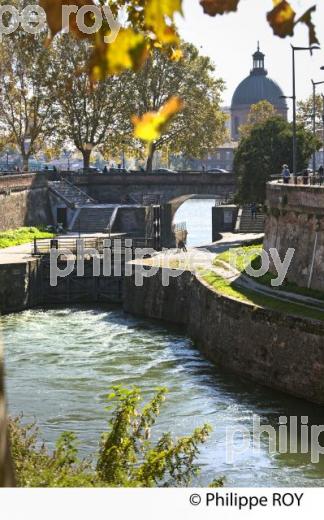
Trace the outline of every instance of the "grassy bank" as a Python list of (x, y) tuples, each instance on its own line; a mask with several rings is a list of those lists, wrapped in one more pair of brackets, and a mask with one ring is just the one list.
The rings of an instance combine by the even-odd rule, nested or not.
[(34, 227), (24, 227), (16, 229), (10, 230), (0, 232), (0, 249), (32, 242), (36, 238), (51, 238), (55, 235), (52, 233), (47, 232), (40, 228)]
[(324, 314), (322, 310), (314, 308), (301, 304), (286, 301), (278, 299), (241, 286), (234, 282), (231, 282), (225, 279), (213, 271), (209, 271), (202, 274), (202, 278), (213, 288), (219, 293), (227, 297), (235, 299), (254, 306), (271, 309), (285, 314), (314, 319), (324, 321)]
[[(262, 250), (262, 245), (254, 245), (250, 246), (245, 246), (231, 249), (220, 254), (215, 258), (214, 263), (215, 266), (223, 267), (222, 261), (228, 264), (232, 264), (235, 257), (235, 262), (233, 266), (235, 265), (236, 269), (247, 276), (250, 276), (246, 271), (247, 266), (251, 265), (254, 270), (259, 270), (261, 266), (261, 258), (260, 254)], [(296, 294), (317, 299), (323, 301), (324, 301), (324, 293), (321, 291), (300, 287), (295, 283), (285, 280), (281, 286), (277, 287), (272, 287), (271, 281), (277, 278), (277, 274), (273, 274), (270, 271), (258, 278), (253, 278), (254, 281), (260, 284), (268, 287), (274, 290), (283, 291), (287, 291)]]

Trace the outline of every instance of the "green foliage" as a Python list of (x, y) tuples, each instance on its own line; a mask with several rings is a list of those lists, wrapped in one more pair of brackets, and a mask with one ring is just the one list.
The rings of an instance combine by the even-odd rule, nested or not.
[[(313, 130), (313, 96), (309, 96), (306, 100), (300, 101), (297, 104), (297, 122), (303, 125), (303, 126), (311, 131)], [(318, 93), (315, 97), (315, 120), (316, 134), (321, 141), (323, 138), (323, 97)]]
[[(52, 58), (52, 49), (44, 46), (46, 31), (33, 35), (19, 28), (0, 40), (0, 76), (1, 80), (0, 97), (0, 130), (9, 143), (15, 146), (22, 156), (24, 170), (28, 171), (28, 163), (30, 156), (34, 154), (46, 143), (51, 141), (56, 121), (55, 100), (53, 88), (53, 79), (56, 73)], [(16, 8), (19, 12), (28, 5), (37, 3), (36, 1), (18, 0), (8, 0), (7, 4)]]
[(253, 129), (257, 124), (264, 124), (268, 120), (278, 115), (278, 113), (276, 109), (271, 103), (266, 100), (263, 100), (259, 102), (251, 105), (249, 114), (248, 114), (246, 123), (240, 126), (239, 130), (241, 138), (248, 137)]
[[(35, 425), (22, 426), (19, 418), (10, 420), (9, 431), (18, 486), (23, 487), (125, 487), (188, 486), (200, 470), (195, 462), (199, 452), (199, 445), (206, 441), (211, 430), (208, 425), (195, 429), (192, 435), (173, 439), (170, 433), (164, 433), (154, 444), (150, 440), (150, 434), (158, 416), (166, 393), (166, 389), (159, 389), (151, 401), (140, 409), (141, 394), (138, 388), (128, 390), (118, 386), (108, 398), (115, 403), (109, 422), (110, 426), (108, 431), (102, 435), (96, 462), (90, 460), (79, 460), (76, 438), (73, 433), (63, 433), (59, 438), (54, 452), (50, 453), (44, 445), (39, 446), (38, 431)], [(222, 486), (222, 480), (215, 480), (213, 486)]]
[(65, 34), (53, 44), (56, 69), (56, 75), (52, 85), (56, 100), (56, 106), (60, 124), (56, 126), (56, 133), (58, 140), (72, 142), (78, 150), (83, 154), (84, 168), (89, 168), (91, 153), (105, 144), (106, 156), (119, 155), (122, 148), (124, 135), (132, 131), (130, 101), (132, 94), (129, 72), (117, 77), (110, 76), (98, 83), (95, 87), (91, 85), (86, 69), (86, 62), (91, 52), (91, 47), (87, 41), (79, 42)]
[(184, 103), (184, 108), (172, 121), (160, 138), (153, 142), (149, 150), (145, 150), (143, 144), (133, 139), (133, 147), (147, 155), (147, 171), (152, 170), (153, 157), (156, 151), (166, 152), (166, 154), (179, 154), (197, 158), (204, 158), (214, 148), (226, 140), (227, 136), (225, 127), (226, 117), (220, 109), (221, 98), (224, 87), (224, 81), (216, 77), (214, 66), (209, 58), (201, 55), (194, 45), (182, 42), (181, 47), (183, 58), (179, 61), (172, 61), (164, 54), (156, 50), (138, 73), (132, 76), (129, 102), (133, 113), (141, 115), (145, 113), (158, 111), (169, 98), (175, 95), (180, 97)]
[[(238, 200), (241, 202), (264, 202), (266, 195), (266, 183), (271, 177), (271, 175), (280, 175), (283, 164), (287, 163), (292, 171), (292, 125), (279, 116), (275, 116), (270, 118), (263, 123), (257, 124), (252, 128), (248, 136), (242, 139), (235, 154), (234, 163), (234, 170), (238, 178)], [(314, 137), (310, 131), (301, 126), (298, 126), (297, 133), (298, 150), (297, 157), (297, 171), (301, 171), (307, 167), (309, 159), (314, 150), (320, 148), (320, 142)]]
[(23, 227), (21, 228), (0, 232), (0, 249), (32, 242), (34, 238), (52, 238), (54, 235), (45, 231), (40, 228), (34, 227)]
[(63, 433), (57, 442), (55, 451), (50, 455), (44, 444), (39, 447), (38, 436), (38, 430), (33, 423), (23, 427), (19, 418), (9, 420), (9, 433), (11, 445), (11, 450), (18, 487), (90, 487), (96, 485), (96, 477), (91, 470), (90, 463), (86, 461), (80, 462), (77, 458), (77, 451), (75, 445), (75, 436), (71, 433)]

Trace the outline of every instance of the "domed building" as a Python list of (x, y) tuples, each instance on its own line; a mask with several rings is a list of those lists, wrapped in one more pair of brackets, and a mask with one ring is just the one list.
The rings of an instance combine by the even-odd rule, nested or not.
[(244, 79), (238, 86), (235, 91), (232, 99), (231, 108), (231, 130), (232, 140), (239, 140), (239, 127), (246, 122), (251, 106), (263, 100), (267, 100), (277, 109), (278, 113), (287, 118), (287, 114), (288, 108), (281, 89), (277, 83), (268, 77), (268, 73), (264, 66), (264, 61), (265, 55), (259, 50), (259, 43), (257, 50), (253, 55), (253, 66), (249, 76)]

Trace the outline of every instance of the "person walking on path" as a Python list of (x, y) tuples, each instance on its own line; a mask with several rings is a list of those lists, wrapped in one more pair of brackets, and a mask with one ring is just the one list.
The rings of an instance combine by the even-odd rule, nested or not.
[(251, 216), (252, 220), (257, 220), (257, 206), (255, 202), (254, 201), (251, 205)]
[(282, 173), (283, 181), (285, 184), (289, 184), (290, 178), (291, 176), (290, 171), (288, 165), (284, 164), (282, 168)]
[(324, 170), (323, 165), (321, 165), (318, 170), (319, 185), (322, 186), (322, 185), (324, 181)]

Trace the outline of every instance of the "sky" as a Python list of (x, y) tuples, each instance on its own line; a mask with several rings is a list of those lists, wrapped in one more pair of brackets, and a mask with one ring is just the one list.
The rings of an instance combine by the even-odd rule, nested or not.
[[(308, 31), (305, 25), (296, 29), (294, 37), (282, 39), (274, 35), (266, 19), (266, 12), (272, 8), (272, 0), (240, 0), (238, 12), (212, 18), (204, 14), (198, 0), (184, 0), (184, 18), (178, 17), (177, 22), (181, 36), (186, 40), (191, 42), (200, 48), (202, 54), (210, 56), (216, 67), (216, 75), (223, 78), (226, 83), (226, 90), (223, 95), (224, 106), (229, 106), (235, 89), (239, 83), (248, 75), (252, 66), (252, 55), (256, 49), (258, 39), (260, 43), (260, 49), (265, 55), (265, 67), (268, 71), (268, 75), (280, 85), (285, 95), (292, 95), (291, 45), (308, 46)], [(296, 53), (296, 87), (297, 99), (306, 99), (312, 92), (311, 78), (315, 81), (324, 81), (324, 71), (319, 70), (324, 64), (324, 38), (320, 38), (323, 50), (314, 51), (313, 57), (307, 50)], [(308, 7), (315, 4), (316, 0), (290, 1), (298, 15), (302, 14)], [(317, 23), (317, 27), (323, 29), (324, 9), (324, 2), (317, 1), (318, 5), (316, 15), (314, 19)], [(319, 93), (324, 93), (324, 84), (317, 87)], [(291, 101), (287, 100), (289, 108), (289, 113), (291, 118)], [(324, 35), (324, 31), (317, 30), (318, 36)]]

